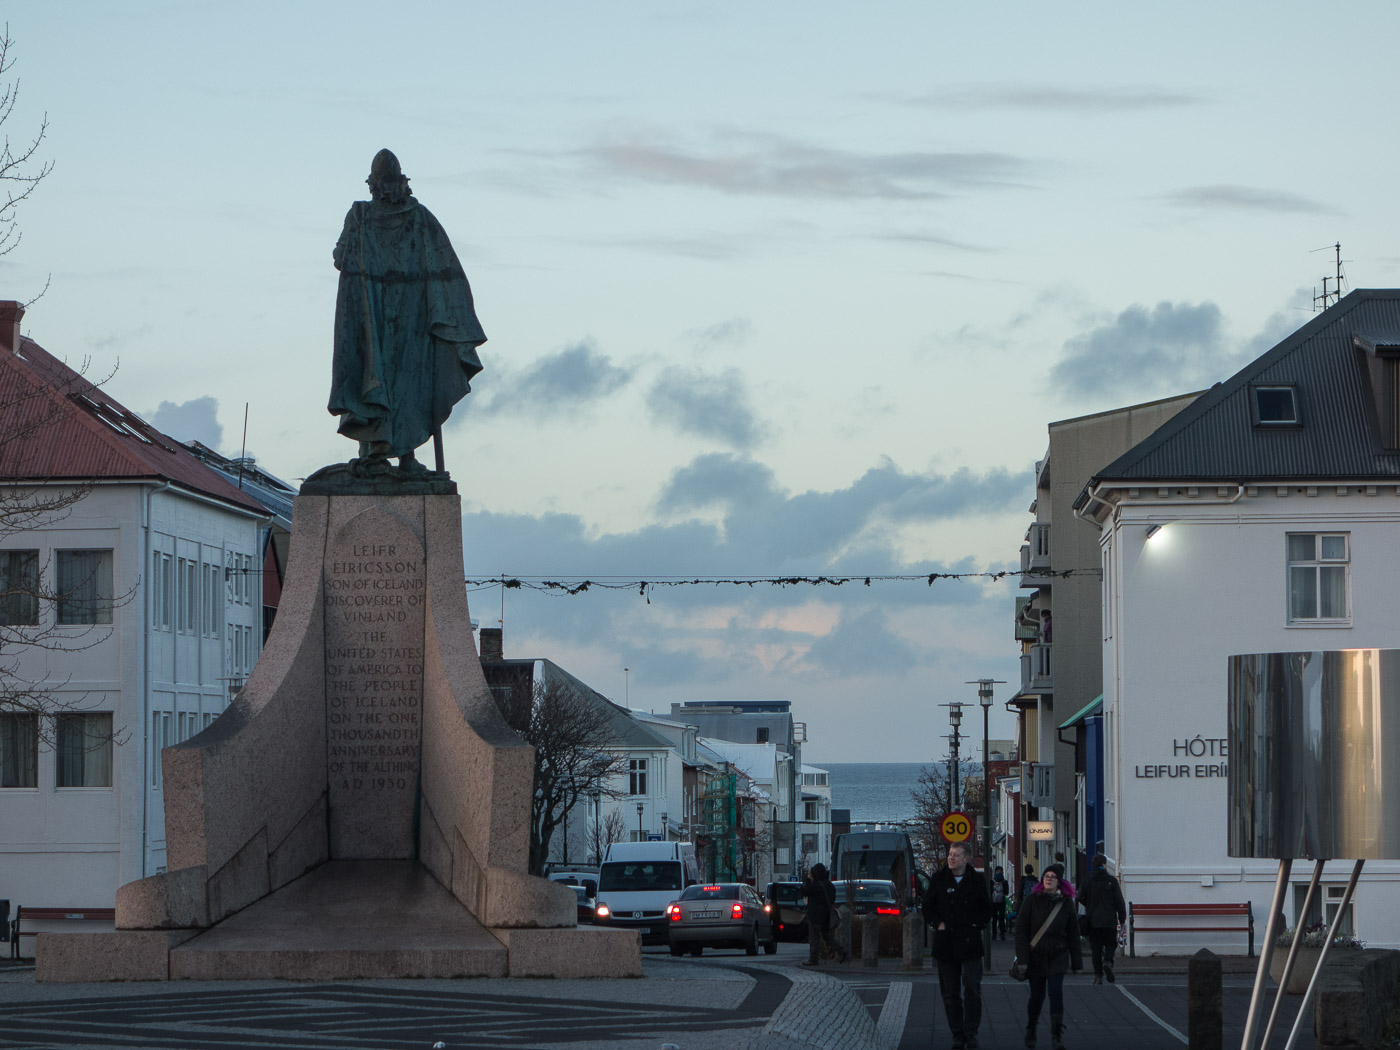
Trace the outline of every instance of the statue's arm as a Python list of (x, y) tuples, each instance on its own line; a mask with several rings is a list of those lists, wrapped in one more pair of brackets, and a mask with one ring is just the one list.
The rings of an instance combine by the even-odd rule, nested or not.
[(337, 270), (342, 270), (350, 247), (351, 239), (358, 224), (356, 209), (352, 206), (345, 219), (340, 237), (333, 251), (333, 262)]

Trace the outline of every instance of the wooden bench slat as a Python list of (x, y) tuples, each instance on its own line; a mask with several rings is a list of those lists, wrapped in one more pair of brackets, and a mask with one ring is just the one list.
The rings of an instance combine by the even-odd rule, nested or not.
[[(1128, 926), (1129, 956), (1135, 956), (1135, 932), (1243, 932), (1248, 934), (1250, 956), (1254, 957), (1254, 923), (1251, 902), (1232, 903), (1166, 904), (1140, 904), (1128, 902)], [(1244, 925), (1229, 925), (1219, 924), (1206, 926), (1186, 925), (1142, 925), (1137, 922), (1138, 916), (1195, 918), (1218, 916), (1227, 918), (1237, 916), (1248, 916), (1248, 923)]]

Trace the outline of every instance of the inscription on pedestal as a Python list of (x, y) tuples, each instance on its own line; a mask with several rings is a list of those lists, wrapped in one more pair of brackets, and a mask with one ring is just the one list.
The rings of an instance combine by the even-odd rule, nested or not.
[(420, 766), (426, 576), (422, 547), (402, 527), (382, 530), (358, 518), (327, 551), (323, 581), (325, 603), (327, 755), (331, 857), (342, 859), (406, 858), (414, 855), (414, 830)]

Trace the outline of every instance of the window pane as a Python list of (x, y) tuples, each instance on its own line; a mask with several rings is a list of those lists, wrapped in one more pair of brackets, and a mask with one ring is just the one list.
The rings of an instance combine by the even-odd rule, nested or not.
[(0, 625), (34, 625), (38, 623), (38, 605), (37, 594), (39, 581), (38, 550), (0, 551)]
[(1289, 571), (1289, 618), (1295, 620), (1315, 618), (1317, 601), (1316, 586), (1316, 570), (1311, 567), (1292, 567)]
[(58, 601), (58, 624), (69, 625), (111, 624), (112, 620), (112, 550), (65, 550), (56, 553)]
[(1346, 617), (1346, 570), (1344, 566), (1324, 566), (1318, 569), (1320, 576), (1320, 608), (1319, 615), (1323, 618), (1341, 619)]
[(87, 714), (64, 714), (56, 716), (57, 787), (110, 787), (112, 783), (112, 713), (91, 713)]
[(1288, 561), (1293, 562), (1315, 560), (1315, 536), (1311, 534), (1289, 534), (1288, 539)]
[(37, 787), (37, 714), (0, 714), (0, 788), (15, 787)]
[(1347, 559), (1346, 539), (1345, 535), (1325, 535), (1320, 537), (1322, 550), (1321, 555), (1322, 560), (1343, 560)]

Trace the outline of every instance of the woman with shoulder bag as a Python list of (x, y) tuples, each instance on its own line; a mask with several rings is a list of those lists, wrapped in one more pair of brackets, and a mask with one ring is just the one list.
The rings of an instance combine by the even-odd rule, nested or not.
[(1083, 968), (1075, 901), (1065, 894), (1059, 867), (1053, 864), (1045, 870), (1039, 884), (1027, 897), (1018, 911), (1016, 927), (1017, 959), (1025, 964), (1030, 993), (1027, 1009), (1026, 1047), (1031, 1050), (1036, 1046), (1036, 1028), (1047, 991), (1050, 997), (1051, 1050), (1064, 1050), (1063, 979), (1068, 970), (1078, 972)]

